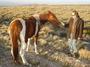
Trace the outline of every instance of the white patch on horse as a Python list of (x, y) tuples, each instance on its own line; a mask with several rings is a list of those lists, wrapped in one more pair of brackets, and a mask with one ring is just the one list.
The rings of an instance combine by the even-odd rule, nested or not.
[(25, 20), (21, 19), (23, 18), (19, 18), (17, 19), (21, 22), (22, 26), (22, 29), (20, 33), (21, 46), (20, 51), (20, 55), (23, 62), (23, 64), (28, 65), (30, 64), (26, 61), (25, 57), (25, 53), (26, 47), (27, 46), (25, 42), (25, 38), (26, 28)]
[(40, 22), (39, 14), (34, 14), (33, 16), (36, 20), (36, 27), (35, 34), (33, 35), (37, 35)]

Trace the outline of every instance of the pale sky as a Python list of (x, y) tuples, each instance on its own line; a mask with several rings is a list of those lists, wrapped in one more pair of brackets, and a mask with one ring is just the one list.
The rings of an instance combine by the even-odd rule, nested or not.
[(16, 4), (90, 4), (90, 0), (0, 0), (0, 5), (4, 5), (13, 4), (11, 5)]

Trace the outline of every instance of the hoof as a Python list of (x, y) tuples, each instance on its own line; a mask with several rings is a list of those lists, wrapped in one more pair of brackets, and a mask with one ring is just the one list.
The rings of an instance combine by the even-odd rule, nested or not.
[(22, 64), (26, 65), (30, 65), (29, 64), (28, 62), (26, 62)]
[(28, 63), (24, 63), (25, 67), (26, 66), (32, 67), (32, 65)]
[(16, 60), (13, 62), (16, 64), (21, 64), (21, 62)]
[(27, 52), (29, 52), (28, 48), (26, 51)]
[(26, 52), (29, 52), (29, 49), (26, 49)]
[(38, 52), (34, 52), (38, 55), (40, 53)]
[(80, 62), (80, 60), (78, 59), (75, 61)]

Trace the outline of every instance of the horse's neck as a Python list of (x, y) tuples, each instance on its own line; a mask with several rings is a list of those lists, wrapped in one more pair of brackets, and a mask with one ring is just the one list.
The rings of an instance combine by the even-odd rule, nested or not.
[(40, 14), (40, 20), (41, 24), (45, 24), (48, 20), (48, 15), (46, 14)]

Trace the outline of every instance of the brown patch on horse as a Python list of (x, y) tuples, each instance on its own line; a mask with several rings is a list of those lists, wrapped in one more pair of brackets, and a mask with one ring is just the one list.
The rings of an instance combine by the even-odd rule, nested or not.
[(27, 42), (27, 39), (32, 37), (34, 35), (35, 31), (36, 23), (36, 19), (32, 16), (27, 19), (25, 19), (26, 23), (25, 21), (26, 25), (26, 33), (25, 38), (25, 42)]
[(12, 22), (11, 23), (9, 27), (9, 29), (10, 33), (9, 33), (12, 45), (11, 43), (12, 50), (13, 52), (12, 51), (13, 54), (12, 55), (15, 62), (15, 63), (18, 62), (18, 55), (19, 57), (18, 48), (18, 39), (21, 39), (19, 37), (21, 29), (22, 31), (22, 26), (19, 20), (16, 20)]

